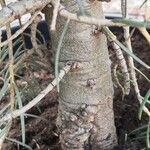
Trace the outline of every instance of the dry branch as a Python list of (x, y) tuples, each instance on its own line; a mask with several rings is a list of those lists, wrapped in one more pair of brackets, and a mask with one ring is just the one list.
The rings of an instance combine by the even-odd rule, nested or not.
[(22, 1), (18, 1), (13, 3), (8, 4), (7, 6), (0, 10), (0, 27), (2, 27), (18, 18), (27, 13), (33, 13), (38, 10), (40, 10), (46, 6), (47, 4), (51, 2), (51, 0), (37, 0), (39, 1), (35, 0), (20, 0)]
[(150, 45), (150, 35), (146, 29), (145, 27), (141, 27), (137, 29), (142, 33), (142, 34), (148, 42)]
[[(128, 60), (130, 72), (130, 74), (134, 88), (135, 92), (137, 96), (137, 98), (140, 104), (142, 103), (142, 99), (138, 85), (137, 80), (136, 73), (134, 67), (135, 69), (134, 62), (134, 61), (132, 57), (130, 56), (128, 56)], [(124, 30), (124, 35), (126, 47), (132, 52), (133, 52), (132, 48), (130, 32), (130, 27), (125, 27), (123, 28)], [(150, 116), (150, 112), (146, 106), (143, 107), (144, 112), (148, 115), (149, 118)], [(128, 5), (126, 3), (126, 15), (122, 17), (128, 18), (128, 8), (127, 10), (128, 6), (127, 8)]]
[[(17, 117), (24, 113), (30, 109), (43, 99), (56, 85), (57, 83), (56, 84), (56, 79), (55, 79), (42, 91), (41, 91), (39, 95), (38, 95), (31, 101), (26, 105), (20, 109), (14, 111), (6, 115), (1, 119), (0, 118), (0, 123), (2, 123)], [(72, 66), (72, 64), (68, 64), (61, 70), (60, 71), (60, 72), (58, 80), (60, 83), (60, 81), (64, 76), (64, 75), (68, 73)]]
[(37, 12), (35, 12), (33, 16), (31, 16), (30, 20), (21, 28), (12, 35), (12, 36), (8, 38), (9, 39), (1, 43), (0, 47), (4, 47), (2, 46), (6, 45), (11, 41), (17, 37), (21, 34), (24, 33), (22, 32), (26, 30), (25, 29), (32, 23), (39, 13), (39, 11)]
[[(123, 93), (123, 98), (124, 96), (124, 95), (128, 95), (130, 91), (130, 78), (127, 65), (126, 61), (124, 57), (123, 53), (118, 45), (113, 41), (110, 42), (112, 42), (112, 46), (115, 52), (117, 58), (118, 64), (119, 66), (120, 64), (120, 69), (123, 75), (124, 83), (123, 88), (119, 82), (119, 79), (116, 79), (117, 82), (119, 86), (122, 90)], [(118, 78), (117, 76), (117, 72), (115, 76), (117, 78)], [(116, 68), (117, 70), (117, 66), (116, 65), (114, 69)]]
[[(134, 88), (134, 89), (136, 93), (137, 98), (140, 104), (142, 103), (142, 99), (138, 85), (137, 80), (136, 74), (135, 70), (134, 61), (132, 57), (128, 56), (128, 58), (130, 73), (131, 77)], [(128, 49), (132, 52), (131, 39), (130, 40), (129, 28), (125, 28), (124, 30), (124, 34), (126, 41), (126, 45)], [(148, 116), (149, 117), (150, 117), (150, 113), (149, 109), (145, 106), (144, 105), (143, 110)]]
[[(60, 17), (61, 16), (67, 18), (71, 20), (73, 20), (81, 23), (85, 23), (90, 25), (103, 26), (126, 26), (125, 24), (119, 23), (115, 23), (111, 20), (105, 19), (100, 19), (88, 16), (79, 16), (76, 14), (70, 13), (70, 12), (66, 10), (64, 6), (60, 5), (59, 10)], [(56, 3), (54, 0), (51, 1), (53, 2), (51, 2), (54, 7), (55, 7)]]
[[(134, 63), (133, 58), (129, 56), (128, 59), (129, 63), (130, 73), (132, 81), (134, 88), (134, 89), (136, 93), (137, 98), (140, 104), (142, 103), (142, 99), (138, 85), (136, 75)], [(145, 106), (144, 105), (143, 110), (148, 116), (149, 117), (150, 117), (150, 113), (149, 109)], [(132, 51), (131, 43), (129, 42), (131, 42), (130, 39), (127, 43), (127, 47), (130, 48), (128, 49)]]
[[(124, 26), (141, 27), (145, 26), (145, 27), (149, 28), (149, 23), (147, 23), (147, 25), (143, 22), (134, 20), (130, 20), (114, 19), (111, 20), (107, 19), (101, 19), (88, 16), (79, 16), (78, 14), (74, 14), (67, 11), (64, 6), (60, 5), (59, 9), (59, 13), (61, 17), (62, 16), (68, 19), (73, 20), (77, 22), (83, 23), (91, 25), (102, 26)], [(55, 7), (57, 3), (56, 2), (55, 0), (51, 0), (51, 4)]]
[(56, 22), (59, 9), (60, 1), (61, 0), (56, 0), (56, 4), (53, 11), (52, 21), (51, 25), (51, 29), (53, 32), (56, 28)]
[(31, 40), (33, 47), (39, 56), (42, 58), (44, 57), (42, 52), (41, 51), (38, 47), (36, 34), (38, 23), (42, 20), (42, 16), (40, 15), (38, 15), (32, 23), (31, 26)]
[[(19, 1), (12, 3), (11, 3), (5, 7), (1, 10), (0, 11), (0, 27), (2, 27), (18, 18), (27, 13), (33, 13), (37, 10), (42, 10), (47, 4), (51, 3), (54, 7), (55, 9), (58, 4), (55, 0), (21, 0), (23, 1)], [(59, 14), (64, 17), (78, 22), (100, 26), (127, 26), (127, 24), (125, 23), (121, 23), (117, 22), (117, 19), (115, 23), (113, 20), (104, 19), (100, 19), (92, 17), (86, 16), (79, 16), (76, 14), (71, 13), (66, 10), (65, 9), (62, 5), (60, 5), (59, 10)], [(140, 23), (136, 26), (145, 26)]]
[[(56, 10), (57, 8), (58, 3), (55, 2), (57, 1), (47, 0), (21, 0), (23, 1), (19, 1), (12, 3), (11, 3), (5, 7), (1, 10), (0, 11), (0, 27), (2, 27), (18, 18), (27, 13), (33, 13), (38, 10), (40, 10), (45, 7), (45, 6), (51, 2)], [(78, 22), (82, 22), (87, 24), (91, 24), (101, 26), (105, 25), (110, 26), (125, 26), (125, 24), (121, 23), (115, 23), (110, 20), (106, 19), (99, 19), (91, 17), (81, 16), (77, 16), (77, 14), (73, 14), (64, 9), (64, 7), (60, 5), (59, 10), (59, 14), (62, 16)]]
[[(11, 95), (9, 95), (11, 106), (11, 110), (13, 110), (15, 105), (15, 98), (14, 83), (14, 62), (13, 49), (13, 45), (12, 40), (9, 40), (8, 45), (8, 51), (9, 59), (8, 63), (9, 67), (9, 76), (10, 80), (9, 83), (10, 81), (9, 94)], [(6, 24), (6, 31), (8, 40), (10, 38), (12, 34), (11, 32), (11, 28), (10, 24)], [(5, 0), (2, 0), (1, 3), (2, 8), (4, 8), (6, 5)]]
[[(8, 67), (9, 75), (9, 79), (10, 77), (9, 84), (10, 84), (9, 87), (9, 92), (10, 106), (10, 110), (13, 111), (15, 106), (15, 98), (14, 83), (14, 63), (13, 48), (13, 43), (11, 39), (8, 43), (8, 55), (9, 59), (8, 61), (9, 69)], [(10, 130), (7, 130), (11, 128), (10, 127), (9, 124), (10, 126), (12, 122), (11, 121), (10, 119), (8, 124), (6, 124), (5, 128), (8, 128), (5, 132), (5, 133), (0, 136), (0, 148), (1, 150), (4, 140), (8, 133), (6, 133)], [(10, 38), (12, 34), (11, 31), (11, 26), (9, 22), (7, 25), (6, 23), (6, 28), (7, 38)], [(6, 6), (5, 0), (2, 0), (0, 3), (2, 7), (2, 8)]]

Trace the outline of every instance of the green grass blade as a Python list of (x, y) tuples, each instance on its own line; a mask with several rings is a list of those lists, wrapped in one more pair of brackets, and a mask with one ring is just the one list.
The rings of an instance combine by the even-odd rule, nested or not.
[(23, 47), (24, 44), (22, 43), (17, 49), (14, 55), (14, 59), (15, 58), (20, 55), (21, 52), (20, 52)]
[[(31, 36), (31, 35), (27, 33), (23, 33), (24, 36), (26, 36), (30, 38)], [(42, 45), (42, 43), (37, 37), (36, 39), (37, 43), (40, 43), (38, 44)]]
[(144, 27), (148, 29), (150, 29), (150, 21), (139, 21), (128, 19), (112, 19), (112, 22), (117, 23), (122, 23), (129, 26), (134, 27)]
[[(133, 141), (142, 140), (146, 138), (146, 136), (142, 136), (140, 137), (133, 138), (129, 141)], [(144, 148), (144, 150), (145, 150), (145, 149)]]
[(149, 66), (135, 55), (124, 46), (121, 42), (117, 41), (116, 40), (116, 44), (120, 46), (123, 51), (124, 51), (135, 60), (140, 64), (145, 67), (145, 68), (150, 69), (150, 66)]
[(11, 122), (8, 122), (6, 126), (2, 129), (0, 129), (0, 138), (2, 138), (7, 135), (11, 127)]
[(8, 70), (8, 62), (0, 72), (1, 75), (2, 73), (2, 77), (6, 79), (8, 76), (9, 71)]
[(146, 142), (147, 148), (150, 148), (150, 117), (149, 120), (147, 128), (146, 138)]
[(55, 61), (55, 74), (57, 85), (57, 90), (59, 93), (59, 83), (58, 79), (59, 71), (58, 72), (59, 68), (59, 61), (60, 51), (62, 46), (63, 40), (67, 31), (70, 19), (69, 21), (69, 18), (66, 22), (61, 35), (59, 40), (58, 45), (56, 52)]
[(147, 132), (147, 128), (146, 131), (139, 133), (138, 137), (140, 137), (145, 136), (146, 138)]
[(9, 103), (3, 107), (0, 111), (0, 115), (4, 115), (2, 114), (10, 107), (10, 103)]
[(144, 7), (142, 6), (149, 0), (143, 0), (145, 1), (141, 4), (140, 8)]
[(85, 15), (85, 11), (84, 7), (83, 2), (82, 0), (76, 0), (79, 8), (80, 14), (81, 15), (85, 16), (83, 15)]
[(45, 39), (43, 35), (40, 30), (37, 29), (36, 31), (41, 38), (44, 44), (45, 43), (46, 43)]
[(145, 126), (142, 126), (134, 130), (128, 134), (128, 136), (133, 135), (139, 134), (141, 132), (147, 129), (147, 125), (143, 125)]
[[(2, 48), (0, 60), (1, 62), (5, 59), (8, 54), (8, 46), (5, 46)], [(19, 38), (13, 43), (13, 47), (17, 45), (22, 42), (21, 38)], [(17, 50), (14, 55), (16, 55), (20, 50), (21, 49), (17, 49)]]
[(9, 70), (8, 69), (8, 62), (0, 72), (0, 75), (1, 73), (4, 77), (5, 71)]
[(145, 96), (143, 101), (142, 102), (140, 106), (139, 113), (139, 119), (141, 120), (143, 109), (143, 108), (147, 102), (150, 96), (150, 89), (149, 89)]
[(23, 42), (22, 39), (22, 37), (19, 37), (18, 40), (17, 38), (13, 44), (13, 47), (17, 45), (18, 45), (18, 44)]
[(4, 54), (5, 50), (8, 50), (8, 46), (6, 45), (2, 47), (1, 50), (1, 55), (0, 56), (2, 56)]
[(15, 139), (10, 138), (6, 137), (7, 140), (11, 142), (16, 143), (30, 150), (33, 150), (31, 147), (26, 144), (23, 143)]
[(150, 80), (145, 74), (135, 67), (133, 68), (139, 73), (150, 83)]
[(0, 92), (0, 102), (1, 100), (5, 95), (8, 89), (8, 87), (9, 79), (7, 79), (4, 83), (4, 84)]
[(5, 57), (6, 58), (8, 54), (7, 48), (4, 52), (3, 50), (3, 54), (1, 54), (0, 62), (1, 60), (1, 62), (4, 61)]
[[(20, 116), (21, 124), (22, 138), (22, 143), (25, 144), (25, 136), (26, 138), (25, 133), (25, 119), (23, 114), (21, 115)], [(16, 96), (16, 100), (18, 104), (20, 110), (23, 106), (20, 92), (17, 86), (15, 85), (14, 85)]]
[(38, 115), (24, 113), (24, 116), (30, 117), (42, 120), (47, 121), (48, 121), (48, 120), (42, 117), (36, 116)]

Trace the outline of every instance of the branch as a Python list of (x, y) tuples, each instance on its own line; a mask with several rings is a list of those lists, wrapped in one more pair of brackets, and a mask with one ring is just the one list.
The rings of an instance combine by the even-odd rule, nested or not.
[[(8, 55), (9, 59), (8, 61), (9, 69), (8, 67), (9, 75), (9, 79), (10, 77), (9, 84), (10, 84), (9, 87), (9, 92), (10, 106), (10, 110), (13, 111), (15, 106), (15, 98), (14, 83), (14, 63), (13, 48), (13, 44), (12, 40), (8, 42)], [(5, 131), (3, 135), (1, 131), (0, 144), (0, 149), (2, 149), (2, 147), (4, 140), (8, 133), (8, 132), (10, 129), (12, 123), (10, 119), (10, 122), (3, 128), (7, 129), (6, 128), (8, 129), (6, 130)], [(10, 38), (12, 34), (11, 31), (11, 26), (10, 24), (6, 24), (6, 28), (7, 38)], [(0, 3), (2, 7), (2, 8), (6, 6), (5, 0), (2, 0)]]
[[(8, 42), (8, 46), (9, 60), (9, 69), (10, 83), (10, 89), (9, 87), (10, 92), (10, 96), (11, 110), (13, 110), (15, 105), (15, 98), (14, 83), (14, 62), (13, 49), (13, 45), (12, 40)], [(10, 24), (6, 26), (7, 33), (7, 37), (10, 38), (11, 36), (11, 28)]]
[[(137, 96), (137, 98), (140, 104), (142, 103), (142, 99), (138, 85), (137, 80), (136, 73), (134, 69), (135, 69), (134, 62), (133, 58), (130, 56), (128, 56), (128, 60), (130, 72), (131, 77), (135, 92)], [(125, 42), (126, 46), (131, 53), (133, 52), (131, 43), (130, 32), (130, 28), (128, 27), (124, 27), (124, 34)], [(143, 108), (144, 112), (148, 115), (149, 118), (150, 116), (150, 112), (147, 107), (144, 106)], [(128, 14), (127, 5), (126, 3), (126, 14), (125, 18), (128, 18)]]
[(21, 28), (18, 30), (10, 37), (5, 41), (1, 43), (0, 47), (4, 47), (2, 46), (6, 45), (11, 41), (17, 37), (21, 34), (22, 34), (25, 29), (32, 23), (37, 16), (38, 14), (39, 16), (39, 11), (37, 12), (35, 12), (33, 16), (31, 16), (30, 20)]
[(150, 45), (150, 35), (146, 29), (145, 27), (141, 27), (137, 29), (142, 33), (142, 34)]
[(148, 65), (135, 55), (126, 47), (120, 42), (118, 41), (116, 37), (109, 29), (110, 28), (104, 27), (103, 26), (102, 30), (105, 34), (107, 36), (113, 41), (124, 51), (135, 60), (140, 64), (145, 67), (145, 68), (150, 69), (150, 66)]
[[(42, 91), (41, 91), (39, 95), (38, 95), (31, 101), (26, 105), (20, 109), (14, 111), (6, 115), (1, 119), (0, 118), (0, 123), (5, 122), (9, 120), (13, 120), (12, 119), (17, 117), (24, 113), (30, 109), (43, 99), (56, 85), (56, 79), (55, 79)], [(58, 79), (60, 83), (60, 80), (65, 76), (63, 75), (67, 74), (72, 67), (73, 64), (69, 64), (67, 65), (61, 70), (60, 71), (59, 77)]]
[(54, 31), (56, 30), (56, 22), (59, 9), (60, 1), (61, 0), (56, 0), (56, 4), (53, 11), (52, 21), (51, 26), (51, 30)]
[[(91, 25), (102, 26), (126, 26), (139, 27), (143, 27), (150, 28), (150, 22), (147, 21), (147, 22), (140, 21), (127, 19), (114, 19), (110, 20), (106, 19), (100, 19), (88, 16), (79, 16), (76, 14), (71, 13), (66, 10), (64, 6), (60, 5), (59, 10), (59, 12), (60, 16), (64, 17), (68, 19), (73, 20), (77, 22), (84, 23)], [(57, 3), (56, 2), (55, 0), (51, 0), (51, 4), (55, 7)]]
[(42, 52), (38, 47), (36, 34), (37, 30), (38, 23), (41, 21), (42, 17), (41, 15), (38, 15), (32, 23), (31, 26), (31, 39), (32, 45), (35, 50), (40, 57), (43, 58), (44, 57)]
[[(135, 70), (134, 61), (132, 57), (130, 56), (128, 56), (128, 58), (130, 73), (131, 77), (135, 92), (138, 100), (140, 104), (142, 103), (142, 99), (139, 88), (137, 81), (136, 73)], [(130, 40), (129, 28), (125, 28), (124, 31), (124, 33), (126, 41), (126, 45), (128, 49), (132, 52), (131, 39)], [(150, 112), (146, 106), (145, 107), (144, 105), (143, 110), (148, 116), (149, 118), (150, 116)]]
[[(117, 83), (118, 83), (119, 87), (121, 87), (123, 93), (123, 98), (125, 93), (125, 95), (128, 95), (130, 91), (130, 76), (128, 70), (126, 61), (124, 57), (123, 53), (118, 45), (113, 41), (109, 40), (109, 37), (108, 40), (113, 43), (112, 44), (113, 49), (115, 52), (117, 59), (118, 62), (120, 66), (120, 69), (123, 75), (123, 83), (124, 83), (123, 88), (120, 83), (119, 85), (119, 80), (116, 79)], [(114, 76), (118, 78), (117, 75), (117, 73), (115, 71), (117, 68), (117, 66), (115, 66), (114, 71), (114, 72), (116, 75)]]
[[(9, 76), (10, 80), (9, 81), (10, 85), (9, 90), (9, 95), (11, 106), (11, 110), (14, 110), (15, 102), (15, 98), (14, 83), (14, 63), (13, 48), (13, 43), (11, 39), (8, 43), (8, 55), (9, 59), (8, 63), (9, 67), (8, 68), (9, 72)], [(12, 35), (11, 30), (11, 26), (10, 24), (6, 24), (6, 28), (7, 38), (9, 39), (11, 36)], [(2, 8), (4, 8), (6, 5), (5, 0), (2, 0), (1, 3)]]
[[(36, 11), (36, 10), (40, 10), (44, 8), (47, 4), (51, 3), (54, 7), (55, 9), (58, 4), (55, 0), (21, 0), (23, 1), (19, 1), (12, 3), (11, 3), (6, 7), (5, 7), (1, 10), (0, 11), (0, 27), (2, 27), (18, 18), (19, 17), (27, 13), (32, 13)], [(141, 27), (145, 26), (146, 28), (150, 28), (150, 22), (134, 21), (135, 20), (123, 19), (115, 19), (111, 20), (105, 19), (100, 19), (92, 17), (86, 16), (79, 16), (76, 14), (71, 13), (66, 10), (65, 9), (62, 5), (60, 5), (59, 10), (59, 14), (64, 17), (75, 21), (92, 25), (103, 26), (130, 26)]]
[(51, 0), (37, 0), (39, 1), (35, 0), (20, 0), (22, 1), (18, 1), (13, 3), (8, 4), (7, 6), (0, 10), (0, 27), (2, 27), (18, 18), (27, 13), (32, 13), (38, 10), (40, 10), (46, 6), (47, 4), (51, 2)]
[[(69, 11), (65, 10), (65, 7), (61, 5), (60, 4), (59, 11), (59, 15), (63, 17), (67, 18), (71, 20), (73, 20), (77, 22), (83, 23), (91, 25), (102, 26), (125, 26), (125, 24), (119, 23), (115, 23), (111, 20), (105, 19), (100, 19), (88, 16), (79, 16), (76, 14), (70, 13)], [(50, 2), (55, 6), (55, 2), (54, 1)]]
[(36, 34), (38, 23), (41, 21), (42, 17), (41, 15), (37, 15), (35, 19), (33, 21), (31, 25), (31, 41), (34, 48), (34, 49), (38, 49), (38, 46), (36, 38)]

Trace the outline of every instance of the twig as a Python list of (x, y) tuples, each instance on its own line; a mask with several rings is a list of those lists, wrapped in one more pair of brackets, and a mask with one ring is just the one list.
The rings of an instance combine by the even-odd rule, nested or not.
[[(135, 91), (137, 96), (137, 98), (140, 104), (142, 103), (142, 98), (140, 94), (140, 92), (137, 81), (136, 74), (134, 69), (134, 65), (133, 58), (131, 57), (127, 58), (129, 59), (129, 63), (130, 71), (132, 82), (134, 86)], [(144, 106), (143, 109), (146, 114), (150, 117), (150, 112), (147, 107)]]
[(148, 42), (150, 45), (150, 35), (146, 29), (145, 27), (141, 27), (137, 29), (142, 33), (142, 34)]
[[(117, 79), (116, 80), (119, 86), (122, 90), (123, 94), (128, 95), (130, 91), (130, 78), (127, 66), (126, 61), (120, 48), (116, 43), (112, 41), (112, 46), (115, 52), (118, 62), (120, 66), (121, 71), (123, 75), (124, 81), (124, 83), (123, 88), (119, 82), (119, 80)], [(116, 74), (116, 78), (119, 78), (117, 76)]]
[(37, 15), (34, 21), (32, 22), (31, 27), (31, 40), (33, 47), (41, 58), (43, 58), (43, 54), (39, 48), (37, 42), (36, 34), (38, 23), (41, 21), (42, 17), (41, 15)]
[(54, 7), (53, 13), (51, 26), (51, 30), (54, 31), (56, 30), (56, 22), (59, 9), (60, 4), (60, 0), (55, 0), (56, 2), (55, 6)]
[(27, 13), (32, 13), (36, 11), (41, 10), (49, 3), (52, 1), (50, 0), (37, 0), (39, 1), (35, 0), (20, 0), (22, 1), (18, 1), (8, 4), (7, 6), (0, 10), (0, 27), (2, 27), (9, 23), (13, 21), (17, 18), (22, 16), (23, 15)]
[(23, 33), (24, 30), (32, 23), (39, 13), (39, 12), (40, 11), (34, 13), (34, 14), (30, 19), (22, 28), (18, 30), (10, 37), (5, 41), (1, 43), (1, 47), (8, 44), (9, 41), (11, 41), (17, 37), (22, 33)]
[[(48, 3), (53, 3), (51, 4), (55, 7), (57, 3), (56, 2), (55, 0), (34, 0), (22, 0), (18, 2), (11, 3), (6, 7), (1, 10), (0, 11), (0, 27), (2, 27), (11, 22), (15, 20), (16, 18), (21, 16), (27, 13), (31, 13), (37, 10), (40, 10), (45, 7)], [(114, 20), (103, 19), (99, 19), (91, 17), (83, 16), (79, 16), (76, 14), (71, 13), (64, 9), (65, 8), (61, 5), (60, 4), (59, 10), (59, 14), (64, 17), (75, 21), (84, 23), (88, 24), (92, 25), (91, 24), (99, 26), (132, 26), (141, 27), (143, 26), (150, 27), (150, 23), (145, 24), (145, 22), (132, 20), (112, 19)]]
[[(10, 96), (11, 110), (11, 112), (14, 108), (15, 102), (15, 98), (14, 83), (14, 65), (13, 67), (14, 63), (13, 50), (13, 45), (12, 40), (9, 40), (8, 43), (8, 47), (9, 63), (8, 62), (9, 67), (8, 69), (9, 69), (10, 87), (9, 85)], [(11, 28), (10, 24), (6, 24), (7, 39), (9, 39), (11, 36)], [(1, 3), (2, 8), (6, 6), (6, 4), (4, 0), (2, 0)], [(2, 42), (1, 45), (2, 47)]]
[[(104, 25), (109, 26), (125, 26), (125, 24), (119, 23), (115, 23), (111, 20), (105, 19), (100, 19), (92, 17), (86, 16), (79, 16), (78, 14), (70, 13), (70, 12), (66, 10), (64, 6), (60, 5), (59, 8), (59, 12), (60, 16), (64, 17), (68, 19), (73, 20), (77, 22), (84, 23), (91, 25), (102, 26), (106, 26)], [(55, 7), (56, 3), (54, 0), (51, 1), (53, 2), (51, 2), (54, 7)]]
[[(11, 108), (13, 111), (15, 103), (15, 99), (14, 84), (14, 63), (13, 50), (13, 46), (12, 41), (9, 41), (8, 46), (9, 60), (9, 70), (10, 76), (9, 74), (10, 78), (10, 96)], [(8, 25), (6, 26), (7, 34), (7, 38), (10, 38), (11, 36), (11, 29), (10, 25)]]
[(148, 69), (150, 69), (150, 66), (148, 65), (135, 55), (126, 47), (120, 42), (118, 41), (116, 37), (109, 29), (110, 28), (104, 27), (102, 29), (103, 31), (106, 35), (107, 36), (113, 41), (124, 51), (133, 58), (135, 59), (133, 60), (135, 60), (143, 66)]
[[(129, 64), (130, 72), (131, 77), (135, 92), (136, 92), (137, 98), (140, 104), (142, 103), (142, 99), (138, 85), (136, 75), (136, 73), (134, 69), (135, 69), (134, 62), (132, 57), (128, 56), (128, 60)], [(130, 34), (130, 28), (128, 27), (124, 27), (124, 32), (125, 42), (128, 49), (132, 52), (133, 52), (131, 43)], [(150, 112), (147, 108), (147, 107), (144, 106), (143, 109), (146, 114), (150, 117)], [(126, 16), (127, 19), (128, 17), (128, 11), (126, 10), (127, 11)], [(127, 9), (127, 6), (126, 7)]]
[(118, 78), (117, 73), (118, 64), (115, 64), (112, 69), (113, 74), (114, 78), (114, 79), (120, 88), (122, 92), (122, 99), (123, 101), (124, 97), (125, 94), (123, 86), (121, 85)]
[[(23, 43), (23, 49), (25, 49), (26, 45), (25, 43), (25, 39), (23, 34), (22, 32), (21, 36)], [(21, 17), (20, 16), (19, 21), (20, 28), (22, 28), (23, 25), (21, 21)]]
[[(10, 110), (12, 111), (14, 110), (15, 102), (15, 98), (14, 83), (14, 70), (13, 66), (14, 64), (13, 49), (13, 44), (12, 40), (8, 42), (8, 50), (9, 62), (8, 60), (9, 69), (8, 67), (9, 73), (9, 79), (10, 77), (9, 84), (10, 84), (9, 86), (9, 90), (10, 106)], [(9, 129), (10, 131), (11, 123), (12, 123), (10, 119), (9, 121), (4, 128), (8, 128), (7, 131), (6, 130), (2, 136), (1, 134), (0, 141), (0, 149), (1, 149), (6, 136), (7, 136)], [(9, 23), (7, 24), (6, 25), (7, 39), (11, 37), (11, 25)], [(4, 7), (6, 6), (5, 0), (1, 0), (1, 6)]]
[(141, 71), (135, 67), (133, 68), (140, 74), (150, 83), (150, 79)]
[[(122, 93), (128, 95), (130, 91), (130, 78), (128, 70), (126, 61), (120, 48), (120, 46), (119, 46), (113, 41), (112, 40), (112, 44), (114, 51), (115, 49), (115, 53), (117, 57), (120, 67), (121, 70), (123, 74), (124, 80), (124, 87), (122, 87), (120, 83), (118, 83), (120, 81), (117, 79), (115, 80), (119, 81), (117, 82), (118, 84), (122, 90), (124, 92)], [(121, 0), (121, 5), (122, 13), (124, 17), (128, 14), (126, 14), (126, 8), (127, 10), (126, 6), (126, 2), (127, 4), (126, 0)], [(117, 74), (116, 77), (117, 78)]]
[[(142, 103), (142, 98), (140, 94), (140, 92), (137, 81), (135, 69), (134, 71), (135, 66), (134, 68), (134, 63), (133, 58), (129, 56), (128, 59), (129, 64), (130, 72), (131, 77), (135, 92), (136, 92), (137, 98), (140, 104)], [(132, 52), (131, 42), (130, 38), (128, 38), (128, 42), (126, 43), (129, 50)], [(143, 109), (146, 114), (150, 117), (150, 113), (147, 107), (144, 106)], [(125, 36), (128, 37), (129, 37), (128, 31), (126, 31)]]
[[(20, 109), (14, 111), (10, 113), (5, 115), (1, 120), (0, 118), (0, 123), (3, 122), (10, 120), (12, 120), (12, 119), (17, 117), (24, 113), (30, 109), (43, 99), (56, 85), (56, 79), (54, 79), (43, 91), (42, 90), (38, 96), (37, 96), (26, 105)], [(60, 81), (64, 76), (64, 75), (68, 73), (72, 66), (72, 64), (67, 64), (61, 71), (60, 69), (59, 80), (58, 78), (59, 82), (60, 82)]]
[(146, 5), (145, 13), (144, 18), (145, 22), (146, 21), (150, 20), (150, 1), (148, 0), (147, 0)]
[[(130, 72), (132, 72), (131, 75), (131, 79), (132, 77), (134, 87), (138, 98), (139, 102), (142, 103), (141, 95), (139, 93), (139, 89), (137, 84), (135, 72), (134, 68), (131, 67), (134, 66), (133, 59), (132, 57), (129, 57), (130, 61), (129, 59), (130, 64), (128, 65), (132, 66), (129, 68), (131, 68)], [(107, 36), (109, 36), (113, 41), (117, 43), (117, 45), (119, 45), (124, 51), (125, 49), (125, 48), (121, 43), (117, 41), (116, 36), (114, 36), (114, 35), (108, 28), (104, 27), (103, 26), (103, 30)], [(144, 106), (143, 111), (144, 109), (144, 111), (150, 118), (150, 113), (148, 109)], [(149, 69), (149, 66), (147, 65), (144, 66)], [(132, 52), (131, 50), (130, 55)]]
[[(146, 28), (150, 28), (150, 22), (144, 23), (146, 22), (141, 21), (125, 19), (111, 19), (113, 20), (106, 19), (100, 19), (92, 17), (86, 16), (79, 16), (78, 14), (74, 14), (69, 12), (66, 10), (64, 9), (66, 8), (61, 5), (60, 4), (59, 11), (60, 16), (64, 17), (68, 19), (73, 20), (77, 22), (83, 23), (91, 25), (102, 26), (128, 26), (137, 27), (141, 27), (145, 26)], [(51, 0), (52, 5), (55, 7), (56, 3), (56, 1), (55, 0)]]

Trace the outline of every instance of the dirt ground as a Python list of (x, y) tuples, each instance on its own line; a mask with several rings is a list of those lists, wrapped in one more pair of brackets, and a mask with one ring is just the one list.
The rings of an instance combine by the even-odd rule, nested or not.
[[(57, 130), (55, 124), (57, 113), (57, 108), (58, 104), (57, 99), (58, 95), (55, 89), (47, 95), (37, 106), (31, 109), (28, 113), (36, 115), (42, 118), (26, 117), (26, 144), (30, 146), (35, 150), (60, 150), (59, 138), (57, 134)], [(115, 150), (141, 150), (144, 146), (145, 142), (139, 141), (135, 141), (131, 142), (131, 138), (125, 143), (125, 134), (130, 132), (143, 124), (147, 121), (146, 117), (144, 116), (142, 121), (138, 121), (138, 111), (139, 105), (134, 92), (133, 87), (128, 97), (127, 95), (123, 101), (120, 89), (116, 88), (115, 89), (114, 105), (115, 117), (115, 121), (118, 137), (119, 146)], [(141, 58), (145, 62), (150, 65), (150, 47), (146, 41), (142, 36), (142, 35), (135, 31), (132, 37), (132, 41), (134, 53)], [(19, 119), (13, 121), (13, 125), (11, 131), (9, 135), (10, 137), (21, 141), (21, 133), (20, 128)], [(142, 95), (144, 95), (150, 86), (147, 82), (141, 75), (137, 73), (138, 81), (139, 85)], [(3, 150), (24, 150), (25, 148), (19, 146), (13, 143), (6, 141), (5, 146), (4, 144)], [(145, 69), (140, 65), (136, 63), (136, 66), (142, 71), (150, 78), (150, 72)], [(118, 36), (119, 40), (123, 41), (124, 40), (121, 34), (119, 32)], [(111, 50), (112, 52), (110, 44), (109, 45), (110, 52)], [(48, 79), (48, 84), (51, 79)]]

